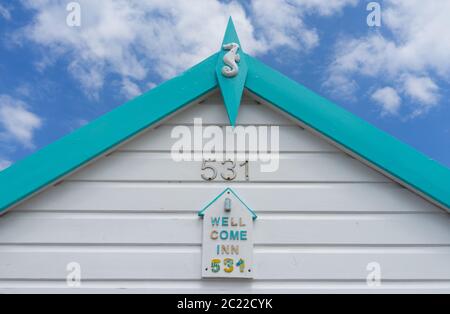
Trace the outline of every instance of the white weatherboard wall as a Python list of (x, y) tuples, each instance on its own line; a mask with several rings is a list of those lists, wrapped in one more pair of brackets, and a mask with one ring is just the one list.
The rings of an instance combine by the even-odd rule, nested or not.
[[(169, 136), (174, 125), (191, 125), (194, 118), (202, 117), (205, 124), (228, 125), (226, 113), (218, 94), (177, 115), (162, 126), (148, 132), (84, 169), (19, 206), (0, 219), (0, 292), (188, 292), (252, 292), (256, 293), (281, 292), (450, 292), (450, 215), (360, 163), (266, 107), (246, 97), (243, 102), (238, 122), (242, 125), (276, 125), (281, 127), (281, 167), (278, 173), (260, 174), (257, 163), (250, 163), (250, 183), (241, 178), (232, 183), (218, 181), (210, 183), (201, 180), (201, 162), (176, 163), (171, 160), (169, 152), (173, 141)], [(231, 187), (260, 215), (255, 224), (255, 280), (201, 280), (201, 244), (202, 222), (196, 213), (227, 187)], [(81, 264), (82, 288), (76, 289), (66, 287), (67, 265), (72, 262)], [(368, 265), (375, 262), (381, 266), (382, 287), (367, 287)]]

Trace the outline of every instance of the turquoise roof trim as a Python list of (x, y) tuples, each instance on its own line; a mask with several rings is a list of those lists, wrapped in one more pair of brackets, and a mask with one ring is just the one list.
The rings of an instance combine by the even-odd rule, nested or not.
[[(207, 59), (178, 77), (165, 83), (109, 113), (71, 134), (41, 150), (0, 173), (0, 214), (46, 187), (57, 182), (72, 172), (172, 114), (218, 87), (220, 79), (217, 75), (218, 61), (224, 56), (222, 51)], [(401, 182), (414, 191), (425, 196), (450, 212), (450, 170), (405, 144), (306, 88), (241, 51), (241, 56), (248, 68), (237, 90), (245, 87), (250, 91), (304, 124)], [(235, 122), (240, 102), (228, 108), (231, 122)], [(227, 86), (222, 84), (224, 98), (228, 97)], [(230, 34), (235, 34), (234, 25)]]
[[(235, 126), (240, 106), (248, 71), (248, 67), (244, 51), (243, 50), (232, 19), (230, 17), (223, 41), (222, 47), (219, 53), (216, 70), (218, 81), (230, 122), (232, 126)], [(239, 68), (238, 76), (229, 78), (222, 75), (222, 70), (225, 64), (223, 58), (229, 52), (223, 49), (223, 46), (230, 43), (235, 43), (239, 44), (240, 48), (238, 52), (240, 59), (238, 64)]]
[(45, 187), (56, 182), (63, 177), (92, 160), (104, 154), (116, 146), (163, 119), (218, 87), (215, 72), (217, 54), (215, 54), (178, 77), (171, 80), (103, 116), (62, 139), (57, 141), (0, 173), (0, 213)]
[(204, 217), (205, 214), (208, 209), (219, 199), (226, 193), (229, 192), (235, 196), (239, 201), (251, 214), (253, 218), (253, 220), (256, 220), (258, 217), (256, 213), (243, 201), (233, 189), (229, 188), (227, 188), (206, 206), (200, 211), (199, 210), (198, 216), (200, 217)]
[(450, 206), (450, 170), (442, 165), (365, 121), (276, 71), (254, 58), (247, 56), (247, 61), (249, 65), (249, 73), (247, 78), (246, 87), (250, 91), (316, 131), (357, 155), (412, 188), (428, 197), (449, 210)]

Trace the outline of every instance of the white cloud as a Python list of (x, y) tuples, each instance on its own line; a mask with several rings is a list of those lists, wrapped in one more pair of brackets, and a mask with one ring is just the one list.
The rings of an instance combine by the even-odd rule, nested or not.
[(22, 101), (13, 98), (7, 95), (0, 95), (0, 140), (5, 141), (9, 141), (13, 140), (17, 141), (27, 148), (33, 148), (34, 146), (33, 140), (35, 131), (42, 126), (42, 120), (35, 114), (29, 111), (26, 104)]
[(316, 0), (254, 0), (251, 1), (252, 19), (257, 27), (262, 33), (265, 43), (269, 47), (277, 47), (284, 46), (296, 50), (309, 50), (317, 46), (320, 40), (317, 30), (306, 25), (304, 19), (305, 15), (310, 14), (315, 14), (321, 16), (329, 16), (341, 12), (343, 8), (357, 4), (358, 0), (334, 0), (330, 1)]
[(411, 117), (416, 117), (424, 114), (437, 105), (440, 98), (439, 88), (433, 80), (428, 77), (422, 77), (408, 76), (404, 81), (404, 93), (414, 101), (422, 104), (413, 110)]
[(336, 55), (330, 66), (327, 80), (324, 85), (341, 96), (352, 96), (358, 88), (356, 76), (360, 76), (375, 79), (378, 86), (380, 78), (388, 84), (393, 84), (397, 92), (403, 97), (410, 97), (414, 102), (414, 107), (408, 109), (413, 116), (427, 112), (431, 105), (436, 105), (439, 98), (439, 87), (436, 83), (439, 78), (449, 81), (447, 78), (450, 74), (450, 41), (445, 30), (450, 28), (450, 20), (447, 15), (450, 10), (450, 1), (434, 0), (427, 1), (413, 0), (385, 0), (383, 7), (383, 27), (390, 32), (390, 37), (385, 37), (378, 33), (371, 32), (368, 36), (360, 38), (342, 38), (336, 46)]
[(137, 84), (126, 78), (122, 82), (122, 91), (126, 98), (131, 99), (140, 95), (142, 92), (140, 88)]
[(286, 1), (253, 0), (252, 3), (253, 19), (255, 24), (261, 29), (265, 39), (264, 45), (269, 49), (270, 46), (275, 47), (285, 46), (289, 48), (297, 50), (314, 48), (319, 43), (319, 36), (315, 30), (307, 28), (304, 24), (301, 13), (297, 9), (294, 3), (290, 3)]
[(439, 97), (439, 87), (428, 77), (420, 77), (410, 76), (405, 79), (405, 83), (404, 87), (405, 89), (405, 93), (417, 101), (427, 106), (436, 105), (438, 101)]
[(12, 164), (12, 162), (8, 160), (0, 159), (0, 171), (6, 170), (5, 169), (10, 167)]
[[(284, 47), (297, 50), (307, 50), (316, 46), (320, 40), (316, 29), (306, 26), (303, 20), (306, 14), (325, 16), (340, 12), (345, 6), (356, 4), (357, 0), (335, 0), (326, 2), (315, 0), (255, 0), (248, 6), (250, 14), (248, 15), (242, 4), (236, 1), (200, 0), (79, 0), (81, 7), (81, 28), (71, 28), (66, 25), (66, 0), (22, 0), (26, 7), (35, 12), (34, 22), (22, 30), (19, 40), (28, 39), (45, 47), (45, 59), (39, 64), (44, 67), (60, 56), (70, 56), (69, 71), (81, 84), (87, 94), (96, 97), (108, 74), (119, 74), (122, 79), (137, 82), (148, 80), (150, 75), (158, 75), (163, 79), (170, 78), (200, 61), (218, 50), (229, 15), (233, 17), (245, 50), (252, 54), (262, 54)], [(125, 95), (130, 84), (123, 84)]]
[(4, 19), (9, 21), (10, 19), (11, 21), (11, 15), (10, 10), (6, 7), (4, 5), (0, 4), (0, 17), (4, 18)]
[(78, 79), (89, 94), (96, 96), (96, 92), (101, 89), (108, 74), (118, 74), (124, 79), (139, 81), (146, 79), (148, 74), (156, 74), (165, 80), (199, 62), (218, 50), (229, 15), (233, 16), (243, 41), (248, 45), (247, 51), (255, 53), (263, 48), (253, 35), (254, 29), (246, 17), (243, 7), (233, 2), (228, 4), (209, 0), (175, 0), (171, 1), (161, 0), (80, 0), (82, 26), (73, 28), (66, 26), (65, 0), (23, 0), (27, 7), (35, 11), (34, 23), (22, 30), (21, 36), (47, 48), (45, 53), (53, 55), (53, 60), (62, 55), (70, 55), (71, 61), (69, 71)]
[(401, 105), (401, 99), (397, 92), (394, 88), (390, 87), (386, 87), (376, 90), (372, 95), (372, 99), (381, 105), (383, 114), (396, 115)]

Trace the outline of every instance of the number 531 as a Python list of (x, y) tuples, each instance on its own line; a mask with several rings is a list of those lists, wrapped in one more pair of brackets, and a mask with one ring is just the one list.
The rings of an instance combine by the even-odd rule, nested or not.
[[(233, 272), (235, 268), (234, 261), (234, 260), (230, 258), (227, 258), (223, 260), (224, 272), (228, 274)], [(220, 267), (221, 260), (219, 259), (213, 259), (211, 262), (211, 268), (213, 273), (217, 273), (220, 272), (221, 266)], [(242, 258), (236, 263), (236, 267), (238, 267), (240, 272), (242, 273), (244, 272), (246, 267), (245, 262)]]
[(239, 170), (243, 168), (245, 169), (245, 175), (246, 181), (249, 181), (249, 163), (248, 161), (238, 164), (235, 161), (229, 160), (221, 162), (217, 162), (216, 160), (204, 160), (202, 163), (202, 169), (201, 167), (202, 172), (201, 176), (203, 180), (208, 181), (213, 181), (218, 178), (219, 172), (222, 179), (228, 181), (232, 181), (236, 179), (238, 175)]

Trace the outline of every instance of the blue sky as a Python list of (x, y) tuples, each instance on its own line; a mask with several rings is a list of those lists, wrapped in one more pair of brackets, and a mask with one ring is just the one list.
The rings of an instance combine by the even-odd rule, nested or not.
[(278, 70), (444, 164), (450, 167), (450, 36), (448, 32), (450, 21), (446, 15), (450, 10), (450, 0), (381, 0), (382, 23), (380, 27), (369, 27), (367, 23), (367, 0), (255, 0), (251, 1), (181, 0), (118, 0), (78, 1), (81, 9), (81, 27), (69, 27), (66, 22), (68, 1), (54, 0), (32, 0), (12, 1), (0, 0), (0, 168), (27, 156), (136, 96), (190, 67), (219, 49), (228, 16), (233, 16), (244, 49)]

